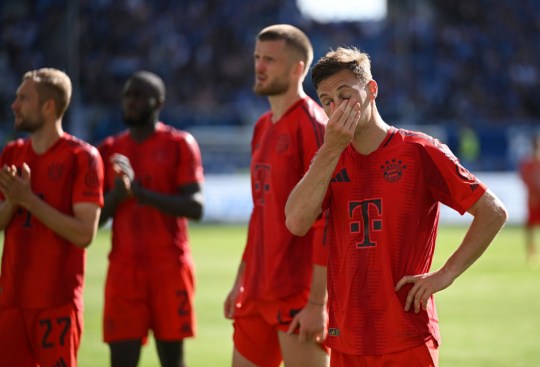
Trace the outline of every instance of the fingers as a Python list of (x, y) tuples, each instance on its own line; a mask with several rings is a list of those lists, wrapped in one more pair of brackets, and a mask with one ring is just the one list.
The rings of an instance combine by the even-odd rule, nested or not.
[(405, 284), (413, 284), (413, 286), (408, 293), (405, 303), (404, 309), (407, 313), (412, 307), (415, 313), (419, 312), (421, 307), (425, 311), (427, 308), (427, 303), (433, 292), (429, 289), (426, 279), (422, 276), (405, 276), (396, 284), (395, 291), (399, 291)]
[(291, 334), (294, 333), (295, 329), (300, 326), (299, 317), (298, 313), (293, 319), (287, 331), (287, 334)]
[(130, 161), (128, 157), (118, 153), (116, 153), (111, 156), (110, 160), (113, 166), (115, 172), (120, 175), (126, 175), (130, 181), (134, 181), (134, 171), (131, 165)]
[(331, 119), (333, 119), (335, 124), (336, 125), (342, 128), (349, 133), (353, 133), (359, 120), (361, 115), (360, 106), (359, 102), (354, 98), (352, 98), (347, 100), (343, 100), (335, 110), (333, 102), (331, 104)]

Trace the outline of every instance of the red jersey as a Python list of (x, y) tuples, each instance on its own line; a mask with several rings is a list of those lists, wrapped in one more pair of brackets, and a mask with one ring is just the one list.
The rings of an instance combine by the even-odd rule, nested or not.
[[(24, 308), (46, 308), (72, 303), (79, 309), (83, 310), (83, 292), (85, 261), (85, 251), (58, 235), (23, 208), (18, 208), (5, 231), (4, 246), (2, 260), (0, 305)], [(64, 133), (56, 143), (41, 155), (36, 154), (31, 145), (31, 139), (20, 139), (7, 144), (0, 157), (0, 165), (14, 165), (20, 169), (23, 163), (27, 163), (31, 171), (31, 185), (32, 191), (57, 210), (68, 215), (73, 215), (73, 204), (87, 202), (103, 206), (102, 182), (103, 178), (103, 163), (97, 150), (90, 145), (68, 134)], [(0, 192), (0, 199), (5, 199)]]
[[(156, 131), (147, 139), (140, 143), (134, 141), (128, 131), (106, 139), (99, 147), (105, 166), (105, 193), (114, 186), (115, 175), (110, 159), (114, 153), (121, 153), (129, 158), (135, 174), (135, 180), (140, 182), (144, 188), (164, 194), (177, 194), (180, 186), (203, 182), (203, 171), (200, 152), (197, 141), (188, 133), (159, 122), (156, 127)], [(188, 233), (188, 222), (186, 218), (163, 213), (155, 208), (137, 203), (136, 199), (128, 198), (119, 205), (114, 214), (112, 228), (112, 249), (109, 255), (109, 261), (132, 266), (136, 266), (142, 269), (171, 268), (180, 266), (184, 262), (192, 262)]]
[(311, 286), (311, 279), (313, 264), (313, 229), (304, 237), (293, 236), (285, 225), (284, 207), (290, 193), (309, 167), (311, 160), (323, 141), (325, 124), (327, 119), (321, 107), (307, 96), (291, 106), (279, 121), (273, 123), (271, 111), (262, 115), (255, 125), (252, 142), (251, 180), (253, 203), (253, 211), (250, 219), (247, 244), (242, 258), (246, 265), (244, 276), (244, 295), (264, 300), (276, 300), (300, 292), (308, 292)]
[(394, 287), (403, 276), (429, 272), (434, 251), (439, 215), (439, 202), (444, 204), (463, 214), (483, 195), (487, 187), (464, 168), (446, 146), (425, 134), (392, 128), (378, 149), (368, 155), (361, 155), (349, 145), (341, 155), (322, 207), (330, 206), (328, 283), (329, 299), (329, 335), (326, 340), (329, 347), (343, 353), (359, 355), (390, 354), (423, 344), (431, 336), (440, 341), (437, 315), (433, 298), (429, 299), (427, 310), (417, 313), (404, 311), (406, 297), (412, 285), (403, 286), (397, 294)]

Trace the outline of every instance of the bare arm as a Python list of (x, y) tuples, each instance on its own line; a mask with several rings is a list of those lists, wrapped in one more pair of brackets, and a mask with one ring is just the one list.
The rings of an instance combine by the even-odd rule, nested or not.
[(343, 101), (335, 110), (332, 102), (331, 109), (331, 116), (326, 128), (324, 142), (314, 158), (308, 171), (292, 191), (285, 206), (286, 226), (295, 235), (302, 236), (306, 234), (321, 212), (321, 206), (334, 170), (342, 152), (352, 139), (357, 124), (360, 117), (359, 105), (355, 99)]
[(468, 211), (474, 218), (461, 244), (440, 269), (431, 273), (404, 277), (396, 284), (396, 292), (404, 285), (408, 283), (414, 284), (408, 295), (405, 306), (405, 310), (408, 311), (412, 304), (414, 307), (415, 312), (419, 312), (421, 306), (425, 309), (427, 301), (432, 294), (446, 288), (452, 284), (454, 280), (473, 264), (484, 252), (491, 243), (506, 222), (508, 215), (504, 206), (500, 200), (488, 189), (484, 194)]
[(200, 220), (203, 214), (204, 201), (201, 184), (195, 183), (180, 186), (177, 194), (165, 194), (149, 190), (138, 183), (135, 178), (133, 169), (128, 158), (120, 154), (116, 154), (111, 157), (111, 162), (116, 173), (115, 185), (110, 191), (105, 194), (105, 203), (100, 220), (100, 224), (105, 223), (109, 218), (113, 216), (118, 205), (128, 197), (132, 197), (142, 204), (151, 206), (162, 212), (175, 216), (180, 216), (196, 220)]
[(232, 287), (225, 300), (224, 305), (224, 316), (228, 319), (232, 319), (234, 315), (235, 308), (235, 304), (239, 296), (242, 291), (241, 287), (243, 279), (245, 268), (245, 263), (246, 262), (242, 261), (238, 268), (236, 277)]
[(322, 342), (326, 336), (326, 326), (328, 318), (327, 307), (326, 303), (327, 299), (327, 293), (326, 289), (327, 279), (327, 267), (314, 264), (312, 280), (308, 301), (305, 306), (293, 319), (288, 330), (289, 334), (293, 333), (295, 329), (299, 326), (299, 341), (311, 341)]
[(0, 230), (1, 230), (5, 229), (10, 222), (17, 207), (7, 200), (5, 200), (0, 203)]
[(161, 211), (170, 215), (186, 217), (192, 219), (197, 220), (201, 219), (203, 212), (203, 207), (204, 203), (201, 186), (198, 182), (179, 187), (179, 194), (170, 195), (154, 192), (134, 183), (132, 187), (133, 194), (139, 203), (152, 206)]
[(100, 209), (98, 205), (93, 203), (78, 203), (73, 206), (73, 216), (61, 212), (47, 203), (31, 191), (30, 182), (30, 169), (27, 164), (23, 164), (21, 175), (17, 175), (15, 167), (5, 168), (0, 172), (0, 186), (7, 200), (3, 202), (0, 211), (2, 224), (8, 225), (16, 206), (22, 206), (45, 225), (59, 235), (77, 246), (83, 248), (88, 246), (94, 238), (97, 228)]

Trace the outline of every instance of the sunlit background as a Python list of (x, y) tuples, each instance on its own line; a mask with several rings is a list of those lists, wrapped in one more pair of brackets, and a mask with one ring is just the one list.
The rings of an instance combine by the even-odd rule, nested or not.
[[(430, 133), (449, 145), (467, 168), (479, 173), (511, 207), (511, 221), (522, 221), (523, 189), (515, 173), (520, 160), (530, 149), (530, 136), (540, 131), (540, 2), (533, 0), (455, 0), (322, 1), (304, 0), (195, 0), (191, 1), (165, 0), (2, 0), (0, 4), (0, 145), (13, 138), (11, 104), (22, 74), (27, 70), (47, 66), (63, 69), (71, 76), (75, 88), (73, 101), (64, 123), (68, 131), (94, 144), (123, 128), (119, 110), (119, 98), (122, 85), (130, 74), (139, 69), (151, 70), (162, 76), (167, 85), (167, 100), (161, 117), (165, 122), (191, 132), (199, 142), (208, 179), (206, 190), (209, 198), (208, 220), (224, 217), (243, 220), (250, 209), (249, 192), (245, 175), (249, 166), (249, 145), (252, 127), (258, 116), (268, 107), (266, 99), (254, 95), (251, 90), (253, 79), (252, 55), (255, 35), (262, 28), (273, 23), (291, 23), (303, 29), (313, 41), (316, 59), (337, 46), (355, 46), (370, 53), (373, 64), (373, 74), (381, 89), (377, 102), (384, 119), (392, 125)], [(306, 92), (315, 97), (309, 77), (305, 83)]]

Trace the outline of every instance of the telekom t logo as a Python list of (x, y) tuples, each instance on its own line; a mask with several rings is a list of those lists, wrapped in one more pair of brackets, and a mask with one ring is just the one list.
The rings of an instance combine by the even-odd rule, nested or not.
[(356, 248), (374, 247), (378, 244), (370, 238), (370, 234), (374, 231), (380, 231), (382, 228), (382, 199), (371, 199), (363, 201), (351, 201), (348, 205), (348, 213), (350, 221), (350, 233), (362, 238), (362, 242), (356, 242)]
[(270, 189), (270, 166), (265, 164), (256, 164), (254, 170), (254, 176), (253, 180), (254, 188), (254, 203), (257, 205), (265, 205), (265, 195)]

